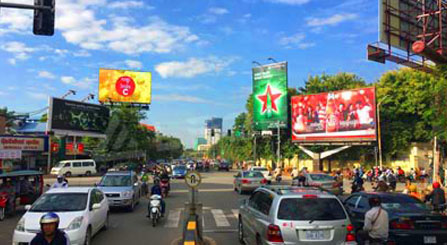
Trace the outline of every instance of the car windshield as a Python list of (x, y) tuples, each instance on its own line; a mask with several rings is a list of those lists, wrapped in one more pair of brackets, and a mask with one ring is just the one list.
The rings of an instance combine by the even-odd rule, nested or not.
[(332, 181), (335, 179), (332, 176), (324, 174), (310, 174), (311, 179), (314, 181)]
[(337, 220), (346, 219), (346, 215), (343, 208), (337, 200), (333, 198), (287, 198), (282, 200), (278, 212), (278, 219), (286, 220), (303, 221), (320, 221)]
[(176, 166), (174, 169), (174, 171), (182, 171), (186, 170), (186, 167), (184, 166)]
[(88, 194), (86, 193), (48, 193), (43, 195), (34, 203), (29, 211), (32, 212), (66, 212), (81, 211), (85, 209), (87, 204)]
[(130, 186), (131, 184), (131, 179), (130, 175), (105, 175), (102, 179), (99, 185), (102, 186)]
[(382, 203), (382, 207), (392, 212), (397, 212), (401, 213), (406, 212), (426, 212), (430, 210), (429, 207), (422, 202), (410, 196), (404, 195), (399, 195), (397, 196), (382, 196), (381, 199)]
[(61, 168), (68, 162), (59, 162), (60, 163), (56, 166), (59, 168)]
[(244, 172), (243, 175), (244, 178), (263, 178), (263, 174), (259, 172), (251, 171), (253, 172)]

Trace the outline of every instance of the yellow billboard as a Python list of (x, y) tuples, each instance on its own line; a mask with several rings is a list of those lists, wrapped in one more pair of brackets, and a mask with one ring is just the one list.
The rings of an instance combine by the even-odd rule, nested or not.
[(99, 76), (99, 102), (125, 102), (132, 103), (151, 104), (151, 72), (139, 72), (124, 70), (100, 69)]

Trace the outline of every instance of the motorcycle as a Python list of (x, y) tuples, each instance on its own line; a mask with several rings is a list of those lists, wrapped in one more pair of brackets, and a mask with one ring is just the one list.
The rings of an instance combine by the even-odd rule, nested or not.
[(169, 180), (161, 180), (160, 185), (161, 189), (162, 197), (165, 198), (168, 196), (169, 190)]
[(363, 185), (358, 185), (354, 182), (353, 181), (351, 188), (351, 193), (360, 192), (360, 191), (364, 191)]
[(152, 225), (154, 227), (155, 227), (161, 217), (161, 196), (157, 195), (152, 195), (150, 198), (149, 218), (151, 219)]
[(4, 192), (1, 192), (0, 195), (0, 221), (2, 221), (4, 220), (6, 216), (7, 208), (9, 208), (11, 207), (7, 207), (9, 199), (8, 193)]

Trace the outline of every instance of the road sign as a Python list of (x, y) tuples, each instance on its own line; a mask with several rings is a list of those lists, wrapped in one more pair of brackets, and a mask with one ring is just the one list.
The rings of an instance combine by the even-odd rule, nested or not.
[(185, 183), (191, 188), (197, 188), (201, 183), (201, 177), (199, 173), (195, 171), (190, 171), (186, 174), (185, 179)]

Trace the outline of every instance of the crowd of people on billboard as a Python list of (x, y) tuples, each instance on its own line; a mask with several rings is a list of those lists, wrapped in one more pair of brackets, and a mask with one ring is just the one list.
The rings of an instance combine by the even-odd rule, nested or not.
[(293, 134), (303, 134), (326, 133), (345, 131), (375, 130), (375, 95), (374, 88), (367, 88), (363, 89), (343, 91), (292, 97), (292, 128)]

